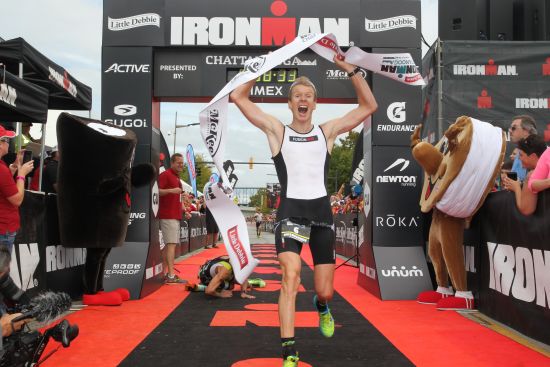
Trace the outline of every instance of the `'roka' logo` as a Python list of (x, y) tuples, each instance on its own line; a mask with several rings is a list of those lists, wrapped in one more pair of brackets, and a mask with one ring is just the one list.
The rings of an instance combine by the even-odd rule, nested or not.
[(457, 64), (453, 65), (453, 75), (466, 76), (518, 76), (516, 65), (496, 65), (493, 59), (489, 59), (487, 65), (463, 65)]
[(231, 247), (236, 255), (240, 265), (241, 270), (248, 265), (248, 257), (242, 244), (239, 237), (238, 230), (238, 225), (228, 229), (227, 234), (229, 241)]
[(406, 119), (406, 102), (393, 102), (388, 106), (387, 111), (387, 116), (390, 121), (396, 123), (401, 123), (405, 121)]
[(385, 227), (392, 228), (399, 227), (397, 228), (412, 227), (418, 227), (419, 217), (399, 217), (394, 214), (387, 214), (384, 218), (384, 216), (380, 217), (380, 216), (376, 217), (375, 222), (377, 227)]
[(122, 104), (114, 107), (114, 114), (121, 116), (131, 116), (136, 114), (137, 112), (137, 107), (133, 105), (127, 104)]

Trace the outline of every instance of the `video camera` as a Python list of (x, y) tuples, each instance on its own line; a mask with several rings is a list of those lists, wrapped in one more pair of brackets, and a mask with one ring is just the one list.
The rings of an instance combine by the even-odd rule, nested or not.
[[(26, 324), (22, 329), (3, 339), (3, 346), (2, 353), (0, 357), (0, 367), (25, 367), (38, 366), (56, 351), (60, 348), (54, 350), (43, 358), (41, 358), (47, 344), (51, 338), (60, 343), (66, 348), (78, 335), (79, 330), (77, 325), (70, 325), (67, 320), (63, 320), (59, 324), (47, 329), (42, 333), (36, 330), (32, 331)], [(64, 293), (47, 292), (47, 291), (31, 299), (29, 304), (17, 307), (9, 311), (9, 313), (20, 313), (23, 314), (13, 319), (12, 323), (23, 320), (29, 319), (33, 319), (40, 323), (49, 324), (59, 318), (62, 314), (70, 309), (72, 302), (70, 297)]]
[(79, 330), (77, 325), (72, 325), (65, 319), (58, 324), (45, 330), (43, 334), (38, 331), (32, 331), (26, 326), (21, 330), (3, 339), (3, 354), (0, 360), (0, 367), (25, 367), (38, 366), (53, 354), (58, 348), (53, 350), (41, 359), (43, 353), (47, 344), (51, 338), (60, 343), (66, 348), (70, 345), (71, 341), (78, 336)]

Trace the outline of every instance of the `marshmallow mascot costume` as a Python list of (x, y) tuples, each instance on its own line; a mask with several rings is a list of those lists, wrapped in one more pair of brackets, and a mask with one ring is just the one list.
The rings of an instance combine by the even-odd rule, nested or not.
[[(471, 291), (468, 292), (463, 247), (463, 232), (466, 225), (481, 206), (493, 186), (503, 161), (506, 145), (505, 135), (502, 129), (469, 117), (461, 116), (449, 127), (440, 141), (434, 146), (420, 140), (420, 124), (411, 137), (411, 146), (413, 155), (425, 172), (424, 184), (420, 204), (423, 213), (433, 210), (429, 238), (428, 253), (433, 264), (438, 287), (436, 291), (426, 291), (419, 294), (417, 301), (426, 304), (436, 304), (439, 310), (449, 310), (474, 309), (474, 298)], [(449, 276), (455, 291), (449, 284)]]
[(151, 164), (144, 164), (131, 168), (137, 139), (133, 132), (104, 122), (62, 113), (57, 120), (57, 133), (60, 156), (58, 172), (58, 204), (60, 239), (62, 246), (72, 248), (87, 248), (87, 253), (83, 280), (84, 288), (83, 303), (89, 305), (119, 305), (130, 296), (128, 290), (123, 288), (108, 292), (103, 292), (103, 273), (108, 254), (112, 248), (123, 245), (127, 230), (131, 204), (130, 195), (131, 184), (137, 186), (148, 184), (154, 178), (155, 170)]

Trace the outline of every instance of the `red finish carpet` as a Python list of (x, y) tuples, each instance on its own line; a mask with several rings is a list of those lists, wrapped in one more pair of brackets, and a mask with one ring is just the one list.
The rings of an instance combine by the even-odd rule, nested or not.
[[(167, 285), (142, 300), (125, 302), (119, 307), (88, 307), (69, 316), (69, 322), (79, 324), (80, 335), (68, 349), (61, 349), (44, 363), (45, 367), (81, 366), (194, 366), (261, 367), (281, 366), (277, 306), (280, 277), (274, 246), (257, 244), (252, 246), (254, 255), (263, 260), (255, 275), (268, 281), (267, 287), (253, 292), (257, 297), (254, 301), (241, 299), (236, 291), (232, 299), (211, 298), (202, 293), (188, 293), (182, 285)], [(301, 357), (300, 366), (490, 366), (550, 366), (550, 359), (456, 313), (437, 311), (434, 306), (422, 305), (412, 301), (380, 301), (356, 284), (357, 268), (344, 267), (337, 269), (335, 279), (335, 296), (331, 306), (337, 327), (334, 338), (326, 339), (321, 336), (317, 327), (317, 315), (311, 303), (312, 293), (312, 263), (309, 249), (306, 245), (303, 252), (302, 285), (297, 300), (296, 330), (297, 346)], [(217, 249), (205, 250), (176, 264), (181, 277), (194, 281), (199, 267), (204, 261), (225, 252), (222, 245)], [(44, 355), (56, 345), (52, 341)]]

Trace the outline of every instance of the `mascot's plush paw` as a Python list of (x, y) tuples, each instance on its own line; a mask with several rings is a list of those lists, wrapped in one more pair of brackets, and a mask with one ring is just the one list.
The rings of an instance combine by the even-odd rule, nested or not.
[(130, 299), (130, 293), (128, 289), (124, 288), (118, 288), (112, 291), (118, 293), (121, 297), (122, 301), (126, 301)]
[(451, 296), (444, 298), (440, 299), (437, 303), (437, 310), (475, 310), (474, 302), (474, 298), (467, 298)]
[[(128, 289), (124, 288), (119, 288), (112, 291), (111, 292), (118, 293), (121, 297), (122, 301), (126, 301), (130, 299), (130, 293)], [(98, 294), (110, 293), (110, 292), (100, 291), (99, 290)]]
[(83, 304), (91, 306), (118, 306), (122, 304), (122, 299), (119, 293), (113, 292), (102, 292), (104, 293), (90, 294), (84, 294), (82, 300)]
[(438, 304), (439, 301), (444, 298), (450, 297), (450, 295), (445, 294), (435, 291), (424, 291), (419, 294), (417, 298), (417, 302), (423, 304)]

